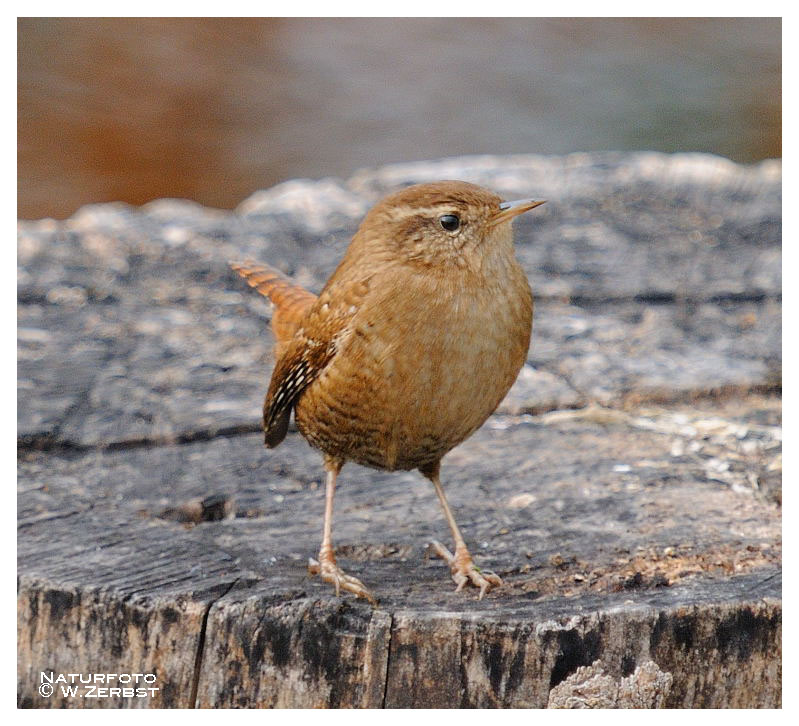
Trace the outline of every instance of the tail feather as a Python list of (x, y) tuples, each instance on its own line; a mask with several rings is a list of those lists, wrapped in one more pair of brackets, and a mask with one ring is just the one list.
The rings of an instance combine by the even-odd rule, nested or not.
[(230, 263), (231, 268), (246, 280), (248, 284), (271, 301), (275, 307), (272, 319), (272, 326), (276, 339), (282, 343), (292, 338), (305, 315), (317, 298), (313, 294), (294, 283), (281, 273), (268, 265), (251, 262)]

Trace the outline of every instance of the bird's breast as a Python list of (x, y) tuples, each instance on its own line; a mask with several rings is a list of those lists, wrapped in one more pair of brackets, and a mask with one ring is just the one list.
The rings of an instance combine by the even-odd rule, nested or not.
[(299, 399), (295, 413), (299, 429), (312, 444), (334, 456), (385, 469), (411, 469), (436, 461), (476, 430), (496, 408), (513, 383), (525, 359), (529, 345), (532, 317), (532, 300), (526, 277), (520, 268), (501, 280), (482, 280), (480, 284), (441, 284), (440, 280), (410, 277), (394, 287), (384, 286), (359, 309), (330, 364)]

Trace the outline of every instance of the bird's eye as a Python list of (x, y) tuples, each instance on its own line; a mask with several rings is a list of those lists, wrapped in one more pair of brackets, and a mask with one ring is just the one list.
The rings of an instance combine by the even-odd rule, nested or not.
[(448, 214), (440, 217), (439, 221), (443, 229), (450, 232), (454, 232), (459, 228), (460, 224), (460, 220), (458, 216), (453, 214)]

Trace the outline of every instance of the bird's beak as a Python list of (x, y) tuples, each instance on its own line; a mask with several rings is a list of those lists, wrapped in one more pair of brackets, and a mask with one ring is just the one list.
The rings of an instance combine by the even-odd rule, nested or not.
[(526, 199), (520, 200), (504, 202), (499, 205), (499, 210), (490, 222), (492, 226), (508, 221), (519, 215), (528, 211), (545, 203), (545, 201), (538, 201)]

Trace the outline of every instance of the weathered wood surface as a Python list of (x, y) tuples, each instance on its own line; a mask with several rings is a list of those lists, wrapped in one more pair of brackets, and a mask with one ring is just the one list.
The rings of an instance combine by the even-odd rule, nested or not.
[[(651, 706), (776, 706), (781, 703), (780, 164), (744, 168), (710, 156), (605, 155), (481, 158), (388, 167), (343, 181), (295, 182), (255, 195), (232, 214), (167, 200), (136, 209), (114, 204), (85, 208), (69, 220), (19, 223), (19, 703), (24, 706), (521, 706), (627, 703), (639, 672), (652, 677)], [(538, 297), (529, 363), (496, 416), (444, 460), (444, 485), (480, 564), (501, 573), (506, 584), (480, 602), (453, 589), (442, 561), (428, 557), (424, 544), (447, 535), (431, 486), (417, 474), (376, 472), (348, 465), (337, 497), (334, 536), (343, 565), (375, 590), (381, 607), (335, 595), (304, 568), (318, 546), (323, 505), (320, 459), (295, 432), (276, 451), (264, 451), (257, 420), (271, 365), (267, 305), (226, 271), (226, 260), (253, 257), (279, 265), (313, 290), (322, 286), (367, 205), (394, 185), (432, 178), (468, 178), (514, 198), (532, 193), (550, 199), (538, 217), (519, 220), (519, 253)], [(94, 699), (38, 695), (40, 673), (155, 673), (159, 690), (153, 697)]]

